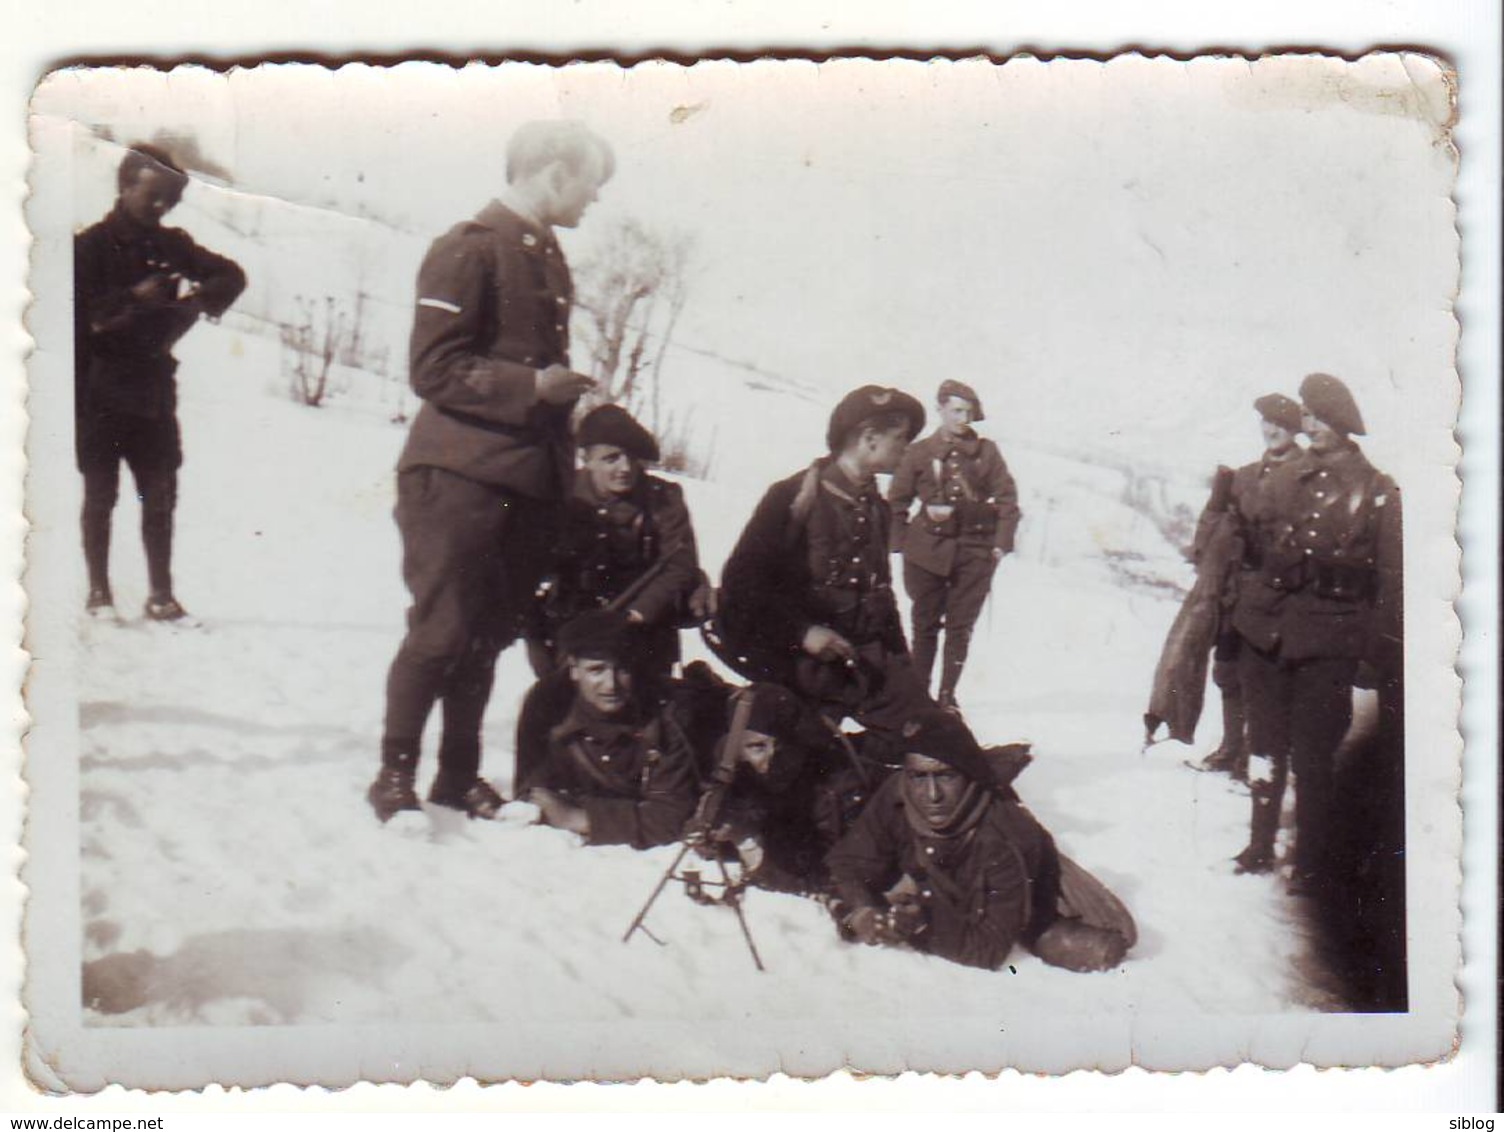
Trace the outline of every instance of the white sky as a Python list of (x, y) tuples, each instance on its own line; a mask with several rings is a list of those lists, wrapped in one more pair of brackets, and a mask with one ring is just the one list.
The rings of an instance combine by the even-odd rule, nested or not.
[[(35, 109), (110, 125), (121, 142), (184, 128), (248, 190), (303, 202), (364, 202), (375, 212), (433, 233), (472, 213), (500, 187), (504, 141), (518, 121), (555, 114), (583, 118), (617, 146), (619, 173), (568, 245), (576, 256), (587, 250), (592, 222), (620, 212), (695, 235), (698, 271), (681, 339), (832, 390), (870, 381), (899, 383), (926, 398), (944, 376), (963, 377), (982, 393), (997, 433), (1198, 470), (1251, 458), (1259, 448), (1252, 398), (1275, 389), (1294, 395), (1302, 374), (1324, 369), (1348, 380), (1368, 421), (1374, 460), (1399, 474), (1402, 458), (1448, 459), (1456, 386), (1450, 370), (1457, 246), (1450, 195), (1455, 155), (1434, 124), (1447, 116), (1440, 74), (1417, 57), (1386, 56), (1352, 68), (1318, 58), (1184, 63), (1128, 57), (1111, 63), (835, 63), (652, 65), (627, 73), (611, 65), (450, 69), (413, 63), (387, 74), (367, 68), (200, 72), (72, 73), (44, 88)], [(1437, 410), (1416, 415), (1416, 397)]]

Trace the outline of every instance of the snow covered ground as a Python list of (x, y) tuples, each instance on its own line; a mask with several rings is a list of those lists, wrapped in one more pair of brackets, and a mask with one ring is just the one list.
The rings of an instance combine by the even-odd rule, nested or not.
[[(1112, 475), (1053, 456), (1009, 448), (1028, 515), (1018, 554), (1002, 565), (960, 694), (983, 741), (1032, 740), (1037, 756), (1018, 786), (1063, 849), (1105, 880), (1136, 913), (1142, 939), (1119, 970), (1090, 976), (1050, 969), (1022, 951), (997, 975), (915, 955), (844, 945), (816, 903), (754, 891), (746, 912), (769, 973), (755, 977), (733, 916), (666, 891), (650, 921), (667, 946), (619, 938), (675, 851), (580, 847), (571, 835), (514, 822), (433, 824), (416, 814), (379, 827), (362, 796), (376, 768), (385, 669), (401, 636), (404, 604), (390, 474), (405, 431), (371, 414), (302, 408), (269, 393), (278, 343), (205, 325), (181, 344), (186, 461), (179, 512), (178, 593), (207, 626), (189, 631), (142, 625), (81, 624), (81, 851), (86, 1017), (99, 1026), (417, 1021), (852, 1019), (881, 999), (894, 1018), (994, 1008), (1000, 1016), (1125, 1014), (1252, 1015), (1333, 1007), (1304, 959), (1305, 937), (1277, 880), (1232, 875), (1229, 859), (1245, 841), (1248, 799), (1226, 780), (1182, 765), (1218, 741), (1216, 696), (1210, 697), (1197, 751), (1168, 742), (1140, 754), (1141, 716), (1155, 659), (1189, 571), (1151, 523), (1117, 499)], [(735, 482), (687, 483), (706, 565), (717, 570), (763, 486), (811, 456), (768, 416), (721, 442), (764, 454)], [(485, 772), (506, 788), (516, 704), (528, 678), (520, 649), (504, 654), (487, 725)], [(123, 613), (134, 615), (145, 591), (133, 503), (117, 511), (114, 578)], [(1112, 563), (1126, 555), (1168, 585), (1137, 585)]]

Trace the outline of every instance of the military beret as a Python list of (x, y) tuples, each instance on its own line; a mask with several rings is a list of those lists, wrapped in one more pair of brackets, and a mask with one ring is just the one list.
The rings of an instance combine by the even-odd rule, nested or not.
[(656, 463), (660, 457), (659, 447), (653, 435), (633, 418), (626, 410), (615, 404), (604, 404), (592, 410), (581, 419), (577, 429), (577, 444), (582, 448), (598, 445), (608, 445), (620, 448), (629, 455), (648, 463)]
[(827, 433), (827, 442), (831, 453), (838, 453), (853, 430), (866, 421), (874, 417), (891, 414), (905, 417), (909, 423), (908, 434), (910, 441), (923, 429), (925, 418), (925, 410), (918, 400), (896, 388), (867, 385), (848, 393), (837, 405), (831, 416)]
[(1275, 393), (1258, 398), (1253, 405), (1263, 419), (1292, 433), (1301, 432), (1302, 416), (1301, 407), (1299, 403), (1281, 394)]
[(1365, 427), (1358, 407), (1351, 393), (1343, 382), (1334, 376), (1322, 373), (1313, 373), (1303, 378), (1299, 391), (1305, 410), (1333, 429), (1345, 435), (1366, 435)]
[(798, 699), (786, 689), (779, 685), (770, 683), (756, 683), (749, 687), (752, 699), (746, 725), (747, 730), (789, 741), (796, 738), (799, 732), (803, 713)]
[(948, 713), (937, 707), (921, 710), (903, 729), (903, 752), (923, 755), (943, 762), (970, 780), (988, 787), (996, 787), (1000, 784), (991, 764), (965, 726)]
[(980, 399), (972, 387), (962, 382), (952, 379), (947, 379), (940, 384), (937, 396), (937, 403), (943, 405), (946, 400), (951, 397), (958, 397), (971, 403), (973, 407), (973, 420), (977, 422), (985, 420), (985, 415)]
[(636, 628), (624, 610), (599, 609), (586, 612), (565, 623), (558, 634), (557, 643), (559, 655), (578, 658), (607, 659), (625, 662), (635, 659), (638, 644)]

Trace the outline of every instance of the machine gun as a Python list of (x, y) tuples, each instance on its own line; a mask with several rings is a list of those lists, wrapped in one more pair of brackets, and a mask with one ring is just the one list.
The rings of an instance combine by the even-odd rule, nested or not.
[(719, 870), (719, 880), (705, 878), (696, 863), (683, 864), (687, 855), (714, 843), (714, 832), (727, 794), (734, 779), (754, 697), (751, 688), (735, 692), (731, 726), (723, 745), (721, 758), (689, 824), (679, 851), (622, 937), (624, 944), (639, 930), (659, 944), (664, 945), (646, 926), (646, 917), (661, 894), (672, 880), (681, 883), (687, 896), (697, 904), (728, 906), (734, 913), (757, 969), (765, 970), (745, 918), (742, 901), (747, 882), (743, 874), (733, 880), (724, 860), (717, 851), (713, 859)]

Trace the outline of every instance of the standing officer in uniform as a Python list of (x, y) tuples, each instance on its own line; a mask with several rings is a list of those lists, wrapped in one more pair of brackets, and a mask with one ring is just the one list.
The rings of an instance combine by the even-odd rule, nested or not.
[(1359, 409), (1346, 386), (1334, 376), (1309, 374), (1300, 385), (1304, 430), (1311, 441), (1307, 453), (1270, 473), (1251, 508), (1247, 555), (1232, 623), (1242, 639), (1239, 664), (1248, 719), (1253, 807), (1251, 840), (1236, 860), (1238, 872), (1268, 873), (1274, 866), (1274, 844), (1287, 774), (1292, 765), (1296, 776), (1295, 861), (1290, 887), (1295, 894), (1314, 894), (1326, 874), (1332, 803), (1333, 756), (1352, 719), (1352, 692), (1360, 661), (1367, 661), (1382, 678), (1398, 677), (1402, 663), (1401, 544), (1400, 498), (1394, 482), (1371, 465), (1351, 437), (1366, 433)]
[[(955, 711), (955, 691), (965, 663), (974, 625), (986, 599), (997, 563), (1012, 550), (1020, 514), (1015, 483), (995, 443), (977, 436), (971, 425), (986, 419), (979, 398), (970, 386), (948, 379), (939, 386), (936, 405), (942, 422), (933, 434), (909, 446), (892, 480), (888, 497), (893, 513), (892, 550), (904, 553), (904, 583), (912, 602), (914, 667), (928, 689), (942, 625), (946, 633), (937, 703)], [(918, 515), (910, 519), (910, 508), (916, 497), (921, 505)]]
[(1220, 615), (1213, 656), (1212, 677), (1222, 696), (1223, 739), (1218, 748), (1202, 760), (1201, 769), (1226, 772), (1242, 782), (1247, 776), (1246, 720), (1238, 664), (1240, 638), (1230, 622), (1236, 603), (1245, 545), (1244, 532), (1250, 524), (1259, 491), (1276, 469), (1302, 456), (1294, 437), (1302, 431), (1301, 407), (1296, 401), (1276, 392), (1259, 398), (1253, 404), (1259, 415), (1265, 450), (1260, 459), (1230, 472), (1219, 468), (1218, 486), (1198, 522), (1191, 555), (1198, 570), (1215, 570), (1221, 574)]
[(367, 797), (380, 820), (420, 806), (414, 789), (420, 738), (434, 702), (442, 702), (443, 732), (429, 801), (481, 817), (493, 817), (502, 800), (479, 775), (481, 724), (499, 651), (514, 640), (544, 569), (573, 468), (570, 410), (593, 381), (568, 369), (568, 325), (573, 294), (571, 276), (552, 229), (575, 227), (615, 168), (609, 145), (576, 121), (544, 121), (525, 124), (514, 134), (507, 151), (507, 188), (500, 198), (435, 241), (420, 268), (410, 362), (412, 387), (423, 400), (399, 463), (396, 516), (404, 547), (403, 573), (412, 597), (406, 636), (389, 672), (381, 770)]
[(182, 229), (163, 227), (160, 219), (180, 201), (188, 177), (164, 150), (142, 144), (127, 151), (118, 169), (118, 199), (110, 214), (75, 238), (75, 377), (76, 455), (84, 480), (82, 535), (89, 580), (87, 611), (97, 615), (114, 614), (108, 565), (112, 513), (117, 500), (121, 460), (129, 466), (142, 504), (141, 524), (149, 577), (146, 617), (160, 621), (179, 621), (187, 614), (174, 595), (171, 570), (173, 522), (182, 449), (177, 419), (174, 344), (203, 315), (216, 320), (244, 290), (247, 279), (237, 263), (202, 248)]
[(554, 639), (560, 626), (586, 610), (620, 606), (641, 630), (645, 673), (666, 679), (679, 658), (678, 629), (687, 616), (700, 620), (707, 611), (708, 587), (699, 568), (695, 537), (680, 485), (644, 472), (644, 465), (658, 462), (660, 452), (655, 437), (620, 406), (608, 403), (591, 411), (578, 423), (577, 439), (584, 465), (575, 472), (550, 585), (545, 583), (539, 639), (531, 642), (536, 673), (542, 680), (554, 669)]

